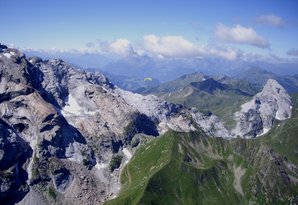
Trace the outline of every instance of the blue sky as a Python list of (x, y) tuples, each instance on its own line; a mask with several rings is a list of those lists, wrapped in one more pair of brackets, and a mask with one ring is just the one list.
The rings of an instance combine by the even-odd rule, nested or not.
[(298, 54), (298, 0), (262, 0), (248, 1), (232, 0), (220, 1), (210, 0), (206, 1), (180, 0), (127, 0), (123, 1), (107, 0), (75, 0), (62, 0), (40, 1), (34, 0), (0, 0), (0, 20), (1, 24), (0, 37), (1, 43), (12, 44), (16, 47), (49, 50), (54, 48), (63, 51), (74, 49), (81, 51), (107, 53), (115, 55), (125, 55), (148, 53), (161, 57), (190, 57), (210, 55), (215, 55), (233, 59), (237, 53), (255, 55), (274, 55), (281, 57), (296, 58)]

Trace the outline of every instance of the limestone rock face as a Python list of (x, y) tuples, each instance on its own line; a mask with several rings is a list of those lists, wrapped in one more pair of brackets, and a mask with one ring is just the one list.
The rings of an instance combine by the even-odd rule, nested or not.
[(283, 120), (287, 119), (291, 117), (291, 100), (289, 95), (281, 85), (277, 82), (275, 80), (269, 79), (261, 92), (255, 95), (252, 100), (246, 103), (241, 106), (241, 111), (236, 113), (237, 127), (233, 131), (234, 134), (246, 137), (255, 137), (264, 134), (269, 131), (273, 124), (274, 120)]
[[(16, 194), (21, 197), (17, 200), (21, 204), (28, 204), (33, 202), (37, 204), (100, 204), (116, 195), (120, 187), (119, 177), (120, 171), (132, 156), (131, 143), (135, 136), (140, 138), (158, 136), (170, 129), (183, 132), (188, 132), (194, 130), (204, 130), (209, 136), (230, 137), (230, 134), (216, 116), (205, 116), (197, 110), (166, 102), (153, 95), (145, 96), (122, 90), (111, 84), (107, 78), (101, 74), (83, 71), (59, 59), (43, 60), (37, 57), (28, 58), (17, 50), (1, 45), (0, 50), (0, 141), (1, 197), (8, 200)], [(111, 171), (110, 165), (112, 158), (116, 155), (122, 155), (122, 162), (120, 168)], [(6, 151), (14, 146), (14, 153)]]

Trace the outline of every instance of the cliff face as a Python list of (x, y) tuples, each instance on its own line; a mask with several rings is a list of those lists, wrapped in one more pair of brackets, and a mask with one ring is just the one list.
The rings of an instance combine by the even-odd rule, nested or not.
[[(158, 136), (170, 129), (185, 132), (193, 130), (203, 130), (211, 136), (230, 137), (229, 133), (216, 116), (206, 116), (194, 109), (190, 109), (164, 101), (152, 95), (144, 96), (132, 93), (119, 89), (109, 82), (102, 74), (82, 71), (59, 59), (43, 60), (37, 57), (28, 58), (17, 50), (1, 45), (0, 54), (0, 102), (1, 136), (1, 150), (4, 154), (1, 159), (1, 173), (11, 176), (6, 184), (4, 179), (0, 182), (2, 187), (7, 187), (1, 191), (1, 198), (13, 203), (19, 201), (28, 193), (20, 203), (34, 204), (51, 203), (89, 204), (100, 203), (114, 196), (120, 188), (119, 177), (120, 168), (131, 158), (132, 142), (135, 146), (147, 136)], [(17, 148), (13, 159), (6, 150), (10, 145)], [(15, 199), (16, 194), (21, 197)], [(22, 173), (22, 177), (17, 176)]]
[(8, 125), (7, 123), (0, 119), (0, 183), (1, 181), (0, 195), (1, 203), (9, 203), (14, 200), (20, 200), (26, 195), (29, 190), (29, 186), (26, 182), (28, 178), (26, 171), (23, 166), (27, 159), (31, 157), (32, 151), (28, 143), (25, 142), (18, 134), (14, 132), (13, 128)]
[(254, 137), (262, 135), (266, 133), (270, 130), (273, 125), (274, 120), (283, 120), (287, 119), (291, 117), (291, 101), (290, 97), (283, 87), (274, 80), (269, 79), (261, 92), (254, 96), (252, 100), (246, 103), (241, 106), (241, 110), (235, 114), (237, 122), (237, 127), (233, 131), (234, 134), (246, 137)]

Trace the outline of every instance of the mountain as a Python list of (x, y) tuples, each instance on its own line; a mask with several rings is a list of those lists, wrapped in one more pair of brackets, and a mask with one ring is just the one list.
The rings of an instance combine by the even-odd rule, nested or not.
[[(180, 131), (203, 130), (211, 136), (219, 136), (230, 137), (229, 133), (216, 116), (206, 116), (196, 110), (169, 103), (154, 96), (144, 96), (119, 89), (112, 84), (101, 74), (82, 71), (59, 59), (43, 60), (37, 57), (27, 59), (25, 55), (14, 49), (1, 45), (0, 56), (1, 79), (0, 89), (1, 149), (1, 175), (1, 201), (6, 204), (22, 201), (22, 203), (38, 204), (67, 203), (73, 204), (82, 203), (87, 204), (100, 203), (114, 196), (118, 191), (120, 166), (124, 166), (124, 162), (128, 160), (131, 154), (129, 150), (136, 142), (161, 135), (170, 129)], [(10, 146), (18, 147), (15, 157), (8, 151)]]
[(201, 72), (210, 75), (218, 76), (219, 75), (226, 75), (233, 76), (242, 75), (243, 72), (250, 72), (250, 70), (259, 69), (263, 69), (270, 73), (274, 73), (279, 76), (294, 75), (298, 74), (297, 66), (297, 62), (282, 62), (266, 60), (246, 59), (247, 60), (242, 59), (230, 60), (218, 57), (190, 58), (158, 58), (147, 55), (134, 55), (128, 57), (112, 60), (108, 63), (101, 66), (99, 64), (97, 67), (106, 72), (118, 75), (125, 75), (129, 77), (143, 78), (148, 76), (157, 79), (162, 82), (174, 80), (180, 76), (196, 72)]
[(212, 77), (201, 73), (194, 73), (182, 76), (175, 80), (167, 82), (155, 87), (150, 88), (140, 93), (146, 94), (154, 94), (168, 101), (181, 104), (190, 107), (195, 107), (206, 113), (214, 113), (222, 119), (226, 127), (230, 129), (234, 127), (235, 123), (233, 114), (240, 109), (241, 104), (249, 100), (258, 92), (259, 88), (244, 80), (240, 80), (226, 76), (216, 76)]
[(190, 83), (193, 82), (203, 81), (204, 79), (208, 78), (210, 78), (202, 73), (190, 73), (192, 74), (187, 74), (180, 77), (174, 80), (163, 83), (162, 84), (142, 91), (141, 93), (145, 94), (152, 93), (167, 93), (177, 91), (183, 88)]
[[(298, 151), (297, 137), (298, 127), (298, 94), (292, 96), (293, 110), (292, 117), (288, 120), (275, 122), (274, 128), (264, 135), (254, 139), (247, 139), (237, 138), (228, 140), (221, 138), (211, 138), (200, 132), (183, 133), (169, 132), (157, 139), (150, 142), (137, 150), (134, 157), (124, 169), (121, 175), (122, 188), (117, 198), (107, 202), (106, 205), (131, 204), (241, 204), (297, 204), (298, 183), (297, 179)], [(278, 86), (275, 82), (271, 81), (268, 85)]]
[(226, 89), (226, 86), (223, 84), (217, 81), (212, 78), (211, 78), (204, 80), (200, 82), (192, 82), (188, 85), (202, 91), (213, 94), (217, 91), (221, 91)]
[[(38, 57), (28, 58), (16, 49), (12, 49), (0, 44), (0, 196), (1, 204), (121, 204), (208, 204), (212, 203), (217, 204), (227, 203), (232, 204), (263, 204), (277, 201), (282, 204), (290, 200), (297, 203), (297, 148), (295, 139), (297, 114), (297, 99), (292, 105), (291, 113), (286, 112), (286, 104), (289, 95), (274, 81), (265, 87), (261, 93), (256, 95), (270, 112), (262, 112), (262, 116), (270, 121), (272, 114), (276, 114), (281, 121), (273, 119), (272, 128), (267, 135), (252, 139), (236, 138), (223, 124), (218, 117), (210, 113), (204, 114), (197, 109), (168, 102), (154, 95), (145, 96), (120, 89), (113, 84), (101, 73), (81, 70), (60, 59), (44, 60)], [(190, 83), (192, 87), (214, 96), (232, 88), (218, 80), (209, 78), (202, 79), (197, 83)], [(290, 145), (287, 150), (283, 144)], [(255, 112), (260, 112), (265, 109), (259, 109)], [(235, 92), (243, 92), (233, 88)], [(224, 202), (228, 197), (230, 202)], [(241, 137), (246, 138), (245, 132)]]
[(270, 130), (273, 124), (274, 120), (283, 120), (287, 119), (291, 117), (291, 113), (292, 105), (290, 97), (284, 88), (276, 81), (272, 79), (269, 79), (261, 92), (254, 96), (252, 100), (242, 105), (240, 111), (236, 113), (237, 126), (234, 131), (235, 134), (240, 136), (253, 137), (264, 134)]

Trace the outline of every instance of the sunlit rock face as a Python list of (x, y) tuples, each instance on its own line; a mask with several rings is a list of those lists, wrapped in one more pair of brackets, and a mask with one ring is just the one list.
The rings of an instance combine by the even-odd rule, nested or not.
[[(120, 189), (119, 172), (134, 154), (131, 143), (135, 137), (157, 137), (171, 129), (176, 131), (185, 132), (196, 130), (202, 130), (210, 136), (231, 137), (229, 133), (217, 117), (212, 115), (208, 116), (204, 115), (197, 110), (166, 102), (153, 95), (145, 96), (122, 90), (111, 84), (107, 78), (101, 74), (83, 71), (59, 59), (43, 60), (37, 57), (28, 58), (17, 50), (0, 45), (0, 119), (3, 124), (0, 128), (0, 133), (11, 133), (1, 135), (2, 161), (9, 164), (1, 167), (1, 173), (8, 172), (12, 174), (4, 187), (8, 195), (0, 195), (13, 203), (20, 201), (20, 204), (50, 204), (54, 203), (67, 204), (101, 204), (105, 201), (116, 196)], [(11, 145), (17, 148), (13, 159), (5, 149)], [(119, 166), (112, 170), (111, 165), (114, 159), (120, 159)], [(14, 200), (15, 193), (19, 196)], [(22, 177), (16, 175), (22, 173)]]
[(247, 137), (254, 137), (262, 135), (268, 132), (273, 125), (274, 120), (283, 120), (287, 119), (291, 117), (291, 100), (289, 95), (281, 85), (277, 82), (275, 80), (269, 79), (261, 92), (254, 96), (252, 100), (246, 103), (241, 106), (241, 111), (236, 113), (237, 127), (232, 131), (236, 135)]

